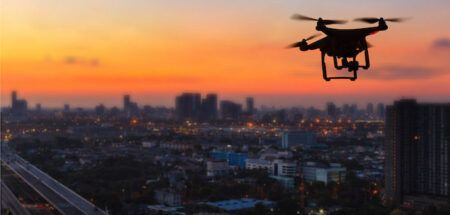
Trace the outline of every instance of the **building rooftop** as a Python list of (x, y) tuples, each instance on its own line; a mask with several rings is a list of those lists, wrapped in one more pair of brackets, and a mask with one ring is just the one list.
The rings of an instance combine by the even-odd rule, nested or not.
[(271, 201), (263, 200), (257, 200), (248, 198), (244, 198), (242, 199), (237, 199), (221, 201), (213, 202), (207, 202), (206, 204), (210, 206), (216, 207), (223, 210), (228, 211), (235, 211), (253, 208), (256, 204), (260, 203), (264, 205), (271, 205), (275, 204)]

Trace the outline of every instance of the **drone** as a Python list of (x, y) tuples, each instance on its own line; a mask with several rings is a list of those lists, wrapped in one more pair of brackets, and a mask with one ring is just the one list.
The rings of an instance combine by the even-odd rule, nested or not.
[[(316, 30), (324, 33), (327, 36), (312, 43), (308, 44), (309, 41), (321, 35), (319, 34), (313, 35), (291, 45), (287, 48), (298, 48), (302, 51), (306, 51), (319, 49), (321, 53), (321, 57), (323, 78), (326, 82), (332, 79), (349, 79), (354, 82), (358, 76), (357, 71), (361, 68), (367, 70), (370, 66), (369, 51), (367, 50), (373, 46), (367, 42), (366, 37), (374, 34), (380, 31), (386, 31), (388, 28), (386, 22), (401, 22), (405, 20), (405, 18), (387, 18), (389, 19), (367, 17), (354, 19), (354, 21), (358, 21), (373, 24), (378, 23), (378, 26), (354, 29), (338, 29), (326, 27), (327, 25), (338, 24), (343, 24), (348, 21), (342, 20), (332, 20), (319, 18), (317, 19), (295, 13), (291, 18), (296, 20), (313, 21), (317, 21)], [(351, 76), (344, 76), (328, 77), (325, 59), (325, 55), (333, 57), (334, 67), (338, 70), (346, 69), (354, 74)], [(356, 59), (358, 54), (362, 53), (364, 52), (365, 65), (360, 65)], [(339, 65), (338, 61), (342, 61)]]

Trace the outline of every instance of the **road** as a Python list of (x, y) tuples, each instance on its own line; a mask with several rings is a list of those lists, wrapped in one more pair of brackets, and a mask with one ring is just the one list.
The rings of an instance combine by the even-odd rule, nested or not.
[(2, 155), (2, 160), (15, 172), (34, 189), (63, 214), (74, 215), (83, 214), (102, 215), (107, 214), (85, 199), (37, 168), (17, 155), (10, 152), (5, 156)]
[(21, 204), (17, 199), (10, 189), (1, 181), (1, 202), (2, 208), (9, 208), (13, 214), (24, 215), (30, 215), (30, 214)]

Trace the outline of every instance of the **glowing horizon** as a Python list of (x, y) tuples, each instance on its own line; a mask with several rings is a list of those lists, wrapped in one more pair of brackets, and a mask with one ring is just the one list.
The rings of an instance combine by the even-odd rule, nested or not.
[[(248, 1), (242, 2), (208, 1), (97, 1), (56, 2), (48, 0), (30, 0), (26, 4), (11, 0), (6, 0), (2, 2), (1, 56), (1, 106), (8, 106), (10, 91), (16, 90), (33, 105), (37, 102), (54, 107), (69, 102), (76, 106), (93, 106), (100, 103), (119, 106), (122, 94), (129, 93), (141, 104), (173, 105), (173, 96), (185, 91), (218, 93), (222, 98), (243, 101), (244, 96), (255, 96), (259, 104), (283, 106), (309, 103), (290, 98), (308, 99), (314, 106), (328, 100), (335, 100), (339, 103), (350, 101), (353, 97), (356, 103), (370, 101), (388, 101), (405, 96), (425, 101), (450, 101), (450, 29), (436, 26), (448, 26), (450, 2), (439, 0), (432, 3), (419, 1), (360, 1), (352, 0), (347, 4), (331, 1), (311, 2), (307, 3), (296, 1)], [(288, 19), (293, 13), (351, 20), (359, 16), (413, 17), (407, 23), (389, 24), (390, 29), (368, 38), (375, 47), (370, 50), (373, 67), (368, 71), (361, 71), (357, 82), (343, 81), (324, 82), (321, 76), (319, 53), (284, 49), (289, 44), (315, 33), (315, 22), (299, 22)], [(365, 25), (350, 22), (341, 28)]]

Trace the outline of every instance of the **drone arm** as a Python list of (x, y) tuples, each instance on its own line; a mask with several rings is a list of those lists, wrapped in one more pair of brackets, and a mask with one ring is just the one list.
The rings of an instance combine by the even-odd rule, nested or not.
[(308, 50), (313, 50), (322, 48), (328, 41), (328, 38), (326, 37), (324, 38), (323, 38), (312, 43), (307, 45)]
[(368, 49), (366, 46), (365, 53), (365, 64), (367, 65), (363, 66), (362, 67), (362, 68), (367, 69), (370, 67), (370, 61)]
[(323, 78), (325, 81), (329, 81), (331, 80), (329, 77), (328, 79), (326, 67), (325, 56), (325, 52), (323, 51), (321, 51), (321, 58), (322, 66)]
[(368, 48), (367, 41), (365, 40), (363, 41), (365, 50), (364, 52), (365, 54), (365, 65), (363, 66), (359, 66), (360, 68), (367, 69), (370, 67), (370, 61)]

